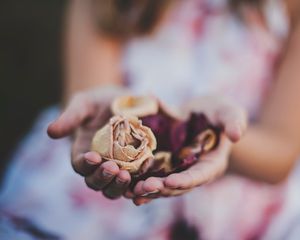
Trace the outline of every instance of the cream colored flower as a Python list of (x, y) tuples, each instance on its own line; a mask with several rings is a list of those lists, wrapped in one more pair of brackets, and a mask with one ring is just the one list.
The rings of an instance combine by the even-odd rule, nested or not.
[(110, 120), (104, 127), (97, 131), (92, 141), (92, 145), (91, 150), (98, 152), (103, 159), (116, 162), (120, 168), (128, 171), (131, 173), (137, 173), (142, 167), (145, 161), (151, 161), (153, 158), (153, 152), (156, 148), (156, 139), (150, 128), (143, 126), (141, 121), (137, 118), (132, 116), (113, 116)]

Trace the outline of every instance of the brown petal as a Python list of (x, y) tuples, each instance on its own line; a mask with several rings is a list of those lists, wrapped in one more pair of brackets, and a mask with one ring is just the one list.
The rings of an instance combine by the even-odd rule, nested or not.
[(94, 151), (98, 152), (102, 157), (106, 157), (110, 158), (113, 157), (111, 151), (113, 139), (112, 140), (112, 135), (111, 131), (112, 131), (110, 123), (104, 126), (104, 127), (97, 131), (93, 138), (91, 146), (91, 150)]
[(152, 152), (150, 151), (148, 151), (140, 158), (136, 160), (131, 162), (127, 162), (121, 161), (114, 159), (108, 159), (113, 161), (123, 170), (127, 170), (128, 172), (133, 174), (139, 172), (140, 169), (142, 165), (147, 159), (152, 158), (153, 158)]
[(128, 162), (130, 161), (134, 161), (140, 153), (142, 150), (135, 149), (133, 146), (129, 145), (128, 145), (124, 147), (120, 146), (118, 142), (114, 142), (113, 147), (113, 158), (117, 160)]
[(145, 134), (146, 132), (146, 137), (149, 142), (148, 145), (149, 147), (152, 151), (156, 149), (157, 147), (157, 142), (155, 136), (150, 128), (143, 126), (142, 126), (141, 130), (142, 129)]
[(156, 171), (160, 171), (162, 170), (166, 173), (173, 171), (172, 170), (172, 166), (171, 159), (172, 155), (171, 152), (170, 152), (160, 151), (162, 152), (157, 152), (154, 156), (154, 160), (153, 167), (156, 168), (152, 170)]
[(200, 144), (202, 147), (204, 152), (207, 152), (214, 148), (217, 142), (217, 137), (215, 132), (211, 129), (207, 129), (201, 133), (196, 137), (195, 142)]
[(159, 108), (157, 100), (155, 98), (147, 96), (141, 96), (137, 97), (129, 96), (124, 96), (117, 98), (113, 101), (111, 109), (112, 113), (116, 115), (131, 116), (144, 117), (142, 116), (152, 115), (157, 113)]
[(139, 136), (140, 135), (142, 134), (139, 134), (139, 130), (140, 131), (144, 134), (146, 139), (147, 139), (149, 143), (148, 144), (149, 147), (152, 151), (156, 149), (157, 147), (157, 142), (155, 137), (152, 131), (149, 127), (143, 126), (141, 121), (140, 120), (138, 121), (130, 120), (130, 123), (132, 127), (134, 132), (138, 132)]

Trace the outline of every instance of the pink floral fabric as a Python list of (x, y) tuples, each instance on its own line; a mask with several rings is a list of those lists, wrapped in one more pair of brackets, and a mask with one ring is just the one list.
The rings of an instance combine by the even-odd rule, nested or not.
[[(24, 139), (15, 153), (0, 196), (0, 238), (7, 239), (68, 239), (147, 239), (170, 239), (172, 235), (170, 231), (178, 219), (184, 219), (194, 239), (222, 240), (259, 239), (284, 239), (277, 236), (286, 236), (284, 227), (290, 219), (298, 219), (295, 209), (299, 209), (295, 199), (299, 199), (293, 184), (300, 174), (296, 171), (288, 182), (281, 186), (273, 187), (251, 181), (241, 177), (227, 176), (209, 186), (201, 187), (181, 197), (157, 200), (147, 206), (135, 207), (130, 201), (123, 199), (113, 201), (105, 199), (102, 195), (87, 188), (82, 178), (74, 173), (70, 165), (70, 139), (50, 140), (46, 134), (46, 125), (59, 115), (59, 110), (54, 107), (45, 111), (38, 119), (28, 136)], [(138, 93), (153, 93), (169, 104), (183, 104), (191, 97), (210, 94), (221, 94), (232, 98), (244, 106), (250, 113), (254, 121), (272, 83), (274, 71), (288, 27), (282, 2), (278, 0), (268, 1), (265, 13), (267, 24), (262, 25), (256, 13), (249, 10), (242, 24), (229, 10), (225, 0), (187, 0), (180, 3), (169, 12), (159, 31), (149, 37), (133, 39), (128, 45), (124, 53), (123, 66), (130, 88)]]

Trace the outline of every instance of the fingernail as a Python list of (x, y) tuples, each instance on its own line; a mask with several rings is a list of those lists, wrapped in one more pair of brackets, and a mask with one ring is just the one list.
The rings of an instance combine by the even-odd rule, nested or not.
[(96, 158), (98, 157), (92, 156), (93, 154), (89, 152), (87, 153), (85, 153), (84, 156), (85, 160), (90, 164), (92, 165), (96, 165), (100, 163), (101, 163), (100, 159)]
[(101, 162), (97, 162), (90, 159), (85, 158), (86, 162), (91, 165), (97, 165)]
[(105, 170), (102, 172), (102, 174), (105, 178), (109, 178), (113, 177), (113, 174), (112, 173)]
[(159, 190), (153, 190), (155, 191), (145, 193), (139, 196), (144, 197), (146, 197), (152, 195), (150, 194), (155, 194), (159, 192)]

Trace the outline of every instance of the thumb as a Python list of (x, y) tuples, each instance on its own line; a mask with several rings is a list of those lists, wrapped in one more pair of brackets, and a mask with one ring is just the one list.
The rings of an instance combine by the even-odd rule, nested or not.
[(247, 128), (247, 115), (245, 111), (241, 108), (232, 104), (227, 105), (219, 108), (216, 113), (215, 117), (217, 122), (223, 126), (224, 126), (224, 130), (226, 135), (232, 142), (238, 142), (245, 132)]
[(70, 102), (70, 103), (60, 116), (60, 117), (53, 122), (48, 126), (47, 132), (50, 137), (55, 139), (64, 137), (69, 135), (73, 133), (73, 131), (81, 125), (94, 114), (94, 107), (90, 100), (84, 95), (77, 94)]

